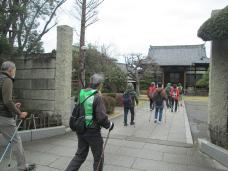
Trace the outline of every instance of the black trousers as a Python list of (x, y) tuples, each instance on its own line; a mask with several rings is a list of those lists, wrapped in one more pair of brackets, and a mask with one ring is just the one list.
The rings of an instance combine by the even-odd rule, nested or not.
[(170, 96), (169, 95), (166, 101), (167, 107), (170, 108), (172, 107), (172, 97)]
[[(97, 167), (101, 157), (103, 148), (103, 139), (101, 136), (100, 130), (94, 129), (87, 129), (85, 133), (82, 135), (78, 135), (78, 148), (76, 153), (74, 157), (69, 164), (66, 170), (67, 171), (78, 171), (83, 162), (86, 160), (89, 151), (89, 147), (90, 147), (94, 158), (94, 162), (93, 167), (94, 171), (96, 171), (97, 169)], [(100, 171), (104, 170), (103, 169), (103, 163), (104, 159), (103, 156), (98, 170)]]
[(154, 103), (152, 99), (150, 99), (150, 109), (152, 109), (153, 111), (154, 107)]
[(127, 124), (127, 116), (130, 109), (131, 117), (131, 123), (135, 122), (134, 121), (135, 111), (134, 110), (134, 106), (130, 106), (132, 107), (124, 107), (124, 123)]
[(172, 106), (171, 111), (173, 111), (174, 107), (174, 102), (175, 104), (175, 112), (177, 112), (178, 100), (176, 100), (172, 98)]

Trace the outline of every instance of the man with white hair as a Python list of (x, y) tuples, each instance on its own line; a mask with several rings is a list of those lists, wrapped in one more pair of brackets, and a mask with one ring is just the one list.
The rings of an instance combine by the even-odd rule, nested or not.
[(35, 166), (35, 164), (33, 164), (27, 165), (25, 159), (24, 150), (23, 148), (21, 139), (16, 129), (17, 129), (16, 122), (14, 118), (17, 114), (21, 119), (23, 119), (27, 116), (27, 112), (21, 112), (20, 109), (21, 103), (17, 103), (15, 104), (12, 99), (13, 85), (14, 78), (16, 73), (16, 67), (14, 63), (9, 61), (7, 61), (2, 64), (1, 68), (0, 77), (0, 131), (5, 139), (6, 139), (8, 142), (13, 135), (15, 131), (16, 133), (12, 141), (13, 152), (14, 152), (16, 158), (18, 170), (21, 171), (30, 171), (34, 170)]
[(84, 110), (86, 130), (83, 134), (77, 134), (78, 140), (78, 148), (76, 153), (74, 157), (69, 164), (66, 171), (78, 171), (83, 162), (86, 160), (90, 147), (92, 152), (94, 159), (94, 163), (93, 165), (94, 171), (103, 171), (103, 164), (104, 156), (102, 156), (103, 144), (103, 139), (101, 136), (101, 128), (104, 127), (110, 131), (114, 128), (114, 123), (110, 122), (106, 113), (106, 109), (100, 93), (103, 85), (104, 77), (102, 74), (94, 74), (90, 79), (90, 87), (86, 89), (81, 89), (79, 97), (79, 103), (85, 100), (84, 105)]

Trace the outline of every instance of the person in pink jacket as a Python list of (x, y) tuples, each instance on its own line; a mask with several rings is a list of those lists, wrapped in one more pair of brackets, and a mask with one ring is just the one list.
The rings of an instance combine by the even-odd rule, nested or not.
[[(173, 108), (175, 112), (177, 112), (177, 108), (180, 95), (179, 89), (178, 89), (176, 84), (174, 84), (172, 89), (170, 90), (170, 94), (172, 98), (171, 106), (172, 104), (171, 108), (171, 112), (173, 112)], [(175, 104), (175, 109), (174, 107)]]

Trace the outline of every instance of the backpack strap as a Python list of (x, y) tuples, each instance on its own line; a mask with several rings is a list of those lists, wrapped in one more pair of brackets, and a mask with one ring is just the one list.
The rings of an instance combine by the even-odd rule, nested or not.
[(90, 95), (87, 97), (80, 103), (80, 100), (79, 103), (82, 104), (89, 98), (99, 92), (97, 90), (95, 91)]

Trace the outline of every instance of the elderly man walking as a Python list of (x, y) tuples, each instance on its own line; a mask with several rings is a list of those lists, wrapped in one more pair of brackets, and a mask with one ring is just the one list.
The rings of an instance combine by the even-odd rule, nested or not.
[(24, 152), (21, 139), (18, 133), (17, 134), (17, 129), (16, 122), (14, 118), (17, 114), (21, 119), (23, 119), (27, 116), (27, 112), (21, 112), (19, 108), (20, 108), (21, 104), (19, 103), (14, 103), (12, 99), (13, 83), (16, 72), (16, 67), (14, 63), (9, 61), (7, 61), (2, 64), (1, 68), (0, 77), (0, 131), (5, 139), (6, 139), (8, 142), (13, 135), (15, 131), (16, 132), (15, 136), (12, 141), (12, 148), (16, 158), (17, 163), (17, 167), (19, 171), (30, 171), (34, 170), (35, 166), (35, 164), (29, 164), (31, 165), (26, 164)]
[(66, 171), (78, 171), (83, 163), (86, 159), (90, 148), (92, 152), (94, 158), (93, 171), (102, 171), (103, 167), (104, 155), (102, 155), (103, 145), (103, 139), (101, 136), (101, 128), (103, 127), (111, 131), (114, 127), (114, 123), (110, 122), (106, 113), (106, 109), (104, 103), (100, 94), (100, 90), (102, 89), (104, 78), (102, 74), (94, 74), (90, 79), (90, 87), (86, 89), (81, 89), (79, 97), (79, 103), (85, 101), (84, 104), (85, 112), (84, 110), (86, 128), (85, 132), (81, 134), (77, 134), (78, 140), (78, 147), (77, 151), (75, 155), (67, 167)]

